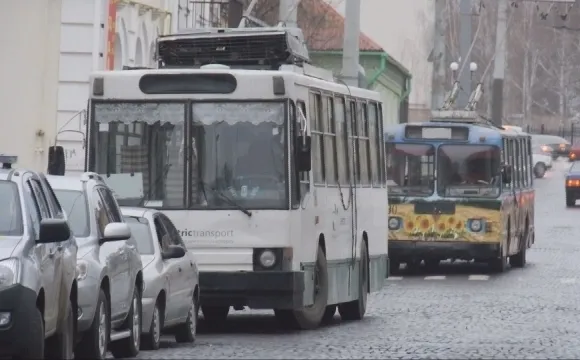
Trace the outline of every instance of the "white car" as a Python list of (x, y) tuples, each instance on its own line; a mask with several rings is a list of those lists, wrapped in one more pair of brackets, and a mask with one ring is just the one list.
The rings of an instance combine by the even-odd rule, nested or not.
[(156, 350), (160, 348), (160, 336), (164, 333), (173, 335), (178, 343), (194, 343), (196, 336), (199, 305), (199, 286), (197, 265), (192, 253), (188, 252), (178, 231), (172, 222), (162, 212), (152, 209), (122, 207), (122, 213), (132, 232), (138, 240), (137, 248), (141, 256), (145, 283), (142, 301), (143, 316), (142, 329), (142, 343), (143, 349)]
[(533, 159), (533, 170), (535, 178), (543, 178), (547, 170), (551, 168), (553, 160), (552, 159), (551, 151), (545, 149), (546, 146), (537, 146), (533, 148), (532, 161)]

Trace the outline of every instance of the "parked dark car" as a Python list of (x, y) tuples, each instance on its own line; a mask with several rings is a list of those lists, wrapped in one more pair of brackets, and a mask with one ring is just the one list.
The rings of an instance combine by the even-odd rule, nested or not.
[(575, 206), (576, 200), (580, 198), (580, 166), (579, 162), (573, 162), (570, 167), (566, 176), (565, 182), (566, 206), (571, 207)]

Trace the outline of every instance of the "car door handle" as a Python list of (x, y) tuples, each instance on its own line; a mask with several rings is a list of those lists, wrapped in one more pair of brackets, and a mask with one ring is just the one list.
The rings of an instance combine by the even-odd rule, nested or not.
[(182, 268), (180, 266), (178, 269), (179, 272), (182, 272)]
[(54, 257), (56, 253), (56, 252), (55, 250), (51, 250), (48, 254), (49, 259), (50, 258), (54, 258)]
[(190, 262), (190, 267), (193, 267), (193, 262)]
[(64, 248), (62, 245), (60, 245), (55, 249), (59, 252), (62, 252)]

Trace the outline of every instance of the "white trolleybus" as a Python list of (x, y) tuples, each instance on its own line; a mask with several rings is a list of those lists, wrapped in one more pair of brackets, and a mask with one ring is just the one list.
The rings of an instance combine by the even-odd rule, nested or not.
[(177, 245), (182, 241), (196, 256), (200, 272), (201, 310), (209, 323), (224, 322), (230, 309), (273, 309), (283, 325), (301, 329), (315, 328), (338, 311), (343, 319), (361, 319), (365, 313), (368, 293), (380, 290), (387, 275), (387, 223), (388, 211), (382, 124), (382, 106), (378, 93), (337, 83), (331, 74), (308, 64), (308, 56), (300, 29), (207, 29), (159, 38), (157, 43), (158, 69), (100, 72), (91, 75), (90, 118), (88, 126), (87, 170), (102, 174), (115, 192), (121, 204), (160, 208), (176, 227), (159, 218), (157, 228), (164, 229)]

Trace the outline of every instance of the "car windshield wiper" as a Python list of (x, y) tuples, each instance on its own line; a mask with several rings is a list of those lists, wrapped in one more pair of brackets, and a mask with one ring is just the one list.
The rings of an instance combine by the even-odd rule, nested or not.
[(200, 184), (202, 189), (201, 189), (207, 203), (207, 196), (204, 189), (208, 188), (215, 194), (223, 200), (240, 211), (242, 212), (249, 217), (251, 217), (252, 213), (247, 209), (238, 203), (238, 202), (231, 198), (222, 191), (219, 190), (214, 187), (209, 186), (204, 182), (200, 180), (199, 183)]

